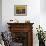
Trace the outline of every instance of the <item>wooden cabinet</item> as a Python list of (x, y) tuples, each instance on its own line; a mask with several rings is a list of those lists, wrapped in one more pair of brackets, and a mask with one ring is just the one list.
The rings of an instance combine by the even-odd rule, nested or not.
[(33, 29), (32, 25), (34, 24), (32, 23), (6, 23), (9, 25), (8, 29), (9, 27), (9, 31), (11, 31), (13, 39), (13, 41), (20, 43), (24, 43), (23, 44), (22, 46), (33, 46), (33, 30), (31, 29)]

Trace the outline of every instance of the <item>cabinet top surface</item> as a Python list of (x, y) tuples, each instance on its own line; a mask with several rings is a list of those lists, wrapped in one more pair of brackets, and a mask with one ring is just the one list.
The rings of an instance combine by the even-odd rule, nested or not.
[(29, 24), (33, 25), (35, 23), (6, 23), (9, 25), (20, 24), (18, 25), (23, 24)]

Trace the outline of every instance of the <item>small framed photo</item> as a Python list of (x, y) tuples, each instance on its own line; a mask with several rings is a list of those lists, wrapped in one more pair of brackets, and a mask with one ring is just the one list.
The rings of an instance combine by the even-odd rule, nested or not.
[(14, 16), (26, 16), (27, 14), (27, 5), (14, 5)]

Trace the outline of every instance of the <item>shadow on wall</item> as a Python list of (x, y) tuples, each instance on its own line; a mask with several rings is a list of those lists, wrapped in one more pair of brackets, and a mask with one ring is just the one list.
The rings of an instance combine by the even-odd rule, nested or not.
[(0, 33), (2, 30), (2, 17), (0, 15)]
[(0, 0), (0, 31), (2, 31), (2, 0)]
[(46, 13), (46, 0), (40, 0), (40, 11), (44, 13)]

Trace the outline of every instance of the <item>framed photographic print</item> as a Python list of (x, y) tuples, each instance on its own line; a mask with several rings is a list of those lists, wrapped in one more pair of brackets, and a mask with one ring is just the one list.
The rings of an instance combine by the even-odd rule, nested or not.
[(26, 16), (27, 14), (27, 5), (14, 5), (14, 16)]

